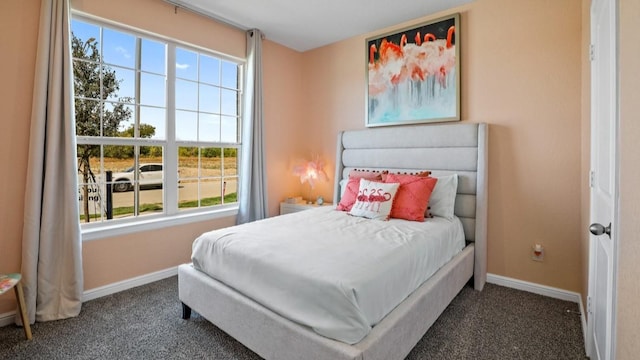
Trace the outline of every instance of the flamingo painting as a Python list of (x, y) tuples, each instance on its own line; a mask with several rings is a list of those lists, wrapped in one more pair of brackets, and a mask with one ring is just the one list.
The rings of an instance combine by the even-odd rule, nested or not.
[(395, 33), (367, 40), (367, 126), (375, 126), (421, 122), (456, 120), (460, 120), (459, 97), (460, 92), (459, 77), (459, 13), (418, 27), (402, 30)]

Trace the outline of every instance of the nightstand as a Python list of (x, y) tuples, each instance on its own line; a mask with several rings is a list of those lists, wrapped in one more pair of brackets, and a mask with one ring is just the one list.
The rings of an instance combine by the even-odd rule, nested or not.
[(334, 204), (330, 203), (325, 203), (322, 205), (313, 204), (299, 203), (292, 203), (280, 202), (280, 215), (282, 215), (297, 212), (311, 209), (320, 207), (331, 206)]

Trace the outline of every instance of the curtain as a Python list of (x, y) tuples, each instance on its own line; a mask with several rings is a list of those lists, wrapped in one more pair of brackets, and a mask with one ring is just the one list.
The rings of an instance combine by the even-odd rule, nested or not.
[(71, 55), (69, 0), (42, 0), (32, 106), (25, 202), (22, 253), (22, 269), (25, 298), (30, 322), (55, 320), (76, 316), (80, 313), (83, 286), (80, 232), (73, 95), (73, 79)]
[(262, 34), (258, 29), (247, 30), (247, 56), (244, 109), (243, 118), (240, 184), (239, 195), (239, 211), (237, 219), (238, 224), (249, 222), (265, 218), (268, 213), (266, 185), (266, 176), (264, 156), (263, 124), (262, 63)]

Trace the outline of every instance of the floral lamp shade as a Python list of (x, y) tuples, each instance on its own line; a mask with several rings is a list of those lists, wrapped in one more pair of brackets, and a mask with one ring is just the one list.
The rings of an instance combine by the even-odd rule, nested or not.
[(324, 170), (325, 162), (317, 157), (314, 159), (294, 166), (293, 170), (293, 174), (299, 177), (301, 183), (308, 182), (312, 190), (315, 187), (316, 181), (320, 180), (323, 181), (329, 181), (328, 176)]
[[(293, 169), (293, 174), (299, 177), (301, 183), (308, 182), (310, 186), (310, 191), (307, 204), (310, 204), (314, 202), (313, 197), (313, 190), (317, 181), (319, 180), (324, 181), (330, 180), (324, 170), (325, 162), (317, 157), (315, 159), (296, 165)], [(315, 201), (317, 205), (321, 205), (325, 202), (321, 195)]]

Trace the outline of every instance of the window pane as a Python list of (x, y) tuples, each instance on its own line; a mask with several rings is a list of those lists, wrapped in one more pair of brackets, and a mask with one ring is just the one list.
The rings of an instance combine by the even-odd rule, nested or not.
[(105, 28), (103, 30), (103, 58), (105, 63), (133, 68), (135, 67), (135, 53), (136, 55), (135, 46), (136, 39), (134, 36), (117, 31)]
[(161, 108), (156, 108), (140, 106), (140, 135), (142, 138), (161, 139), (165, 139), (166, 135), (166, 110)]
[(212, 86), (200, 84), (199, 89), (199, 110), (205, 112), (216, 113), (220, 113), (220, 88)]
[[(100, 27), (86, 23), (76, 20), (71, 20), (71, 28), (73, 36), (77, 38), (78, 41), (78, 45), (85, 44), (88, 40), (93, 39), (90, 43), (95, 43), (99, 49), (100, 41)], [(77, 53), (74, 52), (74, 57), (80, 57)]]
[(114, 66), (103, 66), (103, 75), (102, 86), (103, 98), (107, 98), (113, 100), (118, 100), (123, 101), (135, 99), (135, 71)]
[(162, 190), (164, 182), (162, 148), (158, 147), (140, 146), (139, 175), (139, 215), (158, 213), (163, 211), (163, 192)]
[(176, 76), (179, 78), (191, 80), (197, 80), (197, 54), (194, 52), (179, 48), (176, 48)]
[(201, 113), (199, 116), (199, 141), (216, 142), (220, 141), (220, 115), (204, 114)]
[(178, 201), (179, 210), (191, 208), (195, 208), (199, 206), (198, 172), (199, 172), (198, 164), (199, 150), (197, 147), (180, 147), (178, 159), (179, 178)]
[(135, 106), (121, 103), (116, 103), (106, 102), (104, 105), (104, 119), (105, 119), (103, 132), (103, 136), (112, 137), (134, 137)]
[(224, 151), (224, 170), (223, 174), (225, 177), (234, 175), (234, 176), (238, 175), (239, 159), (237, 156), (238, 151), (234, 148), (225, 148)]
[(206, 178), (200, 181), (200, 207), (212, 206), (222, 204), (222, 200), (221, 196), (222, 192), (222, 183), (219, 178), (215, 179)]
[(165, 75), (166, 73), (166, 46), (165, 44), (147, 39), (142, 39), (141, 44), (141, 69), (144, 71)]
[(236, 91), (223, 89), (221, 92), (222, 104), (222, 115), (229, 115), (238, 116), (238, 96)]
[(200, 177), (221, 177), (222, 173), (222, 168), (221, 164), (222, 156), (222, 149), (215, 147), (201, 147), (200, 172)]
[[(114, 194), (111, 208), (113, 217), (118, 213), (121, 218), (129, 211), (132, 215), (132, 209), (123, 212), (117, 209), (121, 207), (126, 196), (120, 196), (116, 195), (118, 191), (130, 191), (133, 178), (132, 173), (124, 171), (133, 166), (133, 146), (104, 146), (104, 173), (101, 168), (99, 145), (78, 145), (78, 157), (86, 159), (85, 155), (90, 155), (87, 161), (79, 161), (79, 194), (81, 222), (89, 222), (106, 220), (108, 211), (107, 194), (107, 172), (112, 172), (112, 181)], [(127, 201), (132, 202), (133, 197), (129, 197)]]
[(166, 103), (166, 76), (143, 73), (141, 74), (140, 97), (140, 104), (145, 105), (150, 105), (162, 107), (165, 107)]
[(238, 120), (236, 117), (222, 116), (221, 131), (221, 141), (224, 143), (238, 143)]
[(178, 194), (178, 210), (186, 210), (199, 207), (198, 192), (198, 180), (192, 181), (186, 181), (180, 184)]
[(220, 85), (220, 60), (206, 55), (201, 55), (199, 67), (200, 67), (200, 76), (199, 80), (202, 82), (214, 85)]
[(178, 157), (179, 179), (181, 183), (185, 182), (185, 181), (197, 179), (198, 175), (198, 163), (199, 149), (196, 147), (179, 147), (178, 152), (179, 152)]
[(135, 215), (134, 208), (135, 194), (134, 190), (136, 183), (136, 178), (137, 174), (134, 170), (134, 146), (113, 146), (109, 149), (105, 148), (104, 168), (112, 172), (112, 213), (114, 219), (119, 218), (131, 217)]
[(223, 202), (224, 204), (233, 203), (237, 203), (237, 197), (238, 179), (236, 176), (231, 178), (225, 178), (223, 184), (224, 201)]
[(76, 135), (81, 136), (101, 136), (101, 119), (100, 115), (101, 111), (101, 102), (93, 100), (84, 100), (76, 98), (74, 102), (76, 127)]
[(103, 136), (114, 137), (133, 137), (133, 125), (135, 121), (135, 106), (121, 103), (105, 102), (104, 105), (104, 123)]
[(105, 206), (106, 202), (104, 197), (101, 195), (105, 193), (102, 189), (104, 189), (104, 184), (89, 182), (86, 183), (79, 181), (78, 191), (79, 211), (81, 223), (86, 223), (98, 221), (102, 221), (105, 214)]
[(101, 70), (101, 65), (99, 64), (81, 60), (73, 60), (74, 80), (74, 96), (84, 98), (100, 99), (99, 75)]
[(238, 89), (238, 65), (230, 62), (222, 61), (222, 86), (228, 88), (234, 89)]
[(184, 141), (197, 141), (198, 131), (197, 133), (198, 125), (198, 116), (196, 112), (181, 111), (177, 110), (176, 113), (176, 139)]
[(176, 80), (175, 85), (175, 100), (177, 109), (186, 110), (192, 110), (196, 111), (198, 108), (198, 88), (197, 83), (189, 81), (180, 80)]

